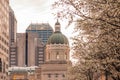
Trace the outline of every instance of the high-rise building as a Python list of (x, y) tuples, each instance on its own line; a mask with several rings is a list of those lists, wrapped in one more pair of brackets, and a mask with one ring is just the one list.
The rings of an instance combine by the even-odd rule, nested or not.
[[(27, 57), (26, 62), (27, 60), (26, 65), (31, 66), (35, 66), (33, 65), (38, 66), (44, 63), (45, 57), (45, 45), (49, 37), (52, 35), (53, 31), (52, 27), (47, 23), (40, 23), (42, 24), (38, 23), (36, 24), (30, 24), (26, 30), (26, 34), (27, 38), (26, 36), (26, 56), (27, 54), (26, 59)], [(28, 37), (30, 36), (27, 36), (30, 32), (31, 34), (35, 33), (38, 34), (38, 38), (35, 39), (35, 41), (32, 41), (32, 36)], [(33, 44), (37, 44), (37, 46), (33, 47)], [(31, 59), (31, 56), (32, 58), (34, 54), (35, 55), (34, 58)], [(28, 42), (31, 41), (33, 42)], [(42, 45), (41, 43), (42, 41)], [(34, 48), (31, 48), (32, 47)], [(33, 59), (35, 60), (32, 60)], [(36, 62), (33, 62), (34, 61)], [(34, 63), (36, 64), (33, 64)]]
[(30, 32), (26, 33), (17, 33), (17, 40), (15, 46), (13, 46), (14, 48), (14, 50), (12, 49), (10, 50), (14, 51), (15, 54), (14, 56), (12, 52), (11, 59), (12, 59), (11, 62), (11, 67), (14, 66), (24, 67), (25, 66), (36, 66), (40, 65), (40, 60), (41, 60), (41, 62), (42, 64), (44, 59), (43, 59), (39, 59), (39, 57), (38, 53), (43, 53), (44, 48), (40, 38), (39, 38), (37, 33), (33, 33)]
[(10, 30), (9, 28), (10, 40), (10, 45), (15, 42), (16, 42), (16, 38), (17, 28), (17, 22), (14, 12), (10, 6), (9, 11), (9, 24)]
[(9, 62), (8, 64), (8, 58), (9, 54), (8, 56), (9, 50), (9, 0), (0, 0), (0, 80), (7, 80), (7, 76), (8, 66)]
[(39, 37), (40, 36), (36, 33), (31, 32), (27, 32), (26, 35), (25, 49), (25, 65), (28, 66), (41, 66), (39, 65), (43, 64), (44, 60), (44, 45)]
[[(17, 36), (15, 40), (14, 37), (15, 39), (14, 32), (16, 31), (13, 31), (11, 41), (12, 43), (10, 47), (10, 65), (11, 67), (16, 66), (21, 66), (19, 67), (26, 66), (39, 66), (44, 63), (45, 57), (45, 44), (47, 41), (49, 37), (53, 32), (53, 31), (52, 27), (48, 24), (43, 23), (41, 24), (32, 24), (27, 28), (26, 33), (17, 33)], [(16, 30), (15, 27), (14, 29)]]
[[(39, 38), (37, 33), (27, 32), (29, 33), (17, 33), (17, 44), (14, 45), (17, 45), (12, 47), (17, 48), (13, 50), (15, 53), (15, 55), (11, 55), (12, 58), (10, 59), (12, 59), (11, 62), (11, 67), (14, 66), (18, 66), (22, 67), (27, 66), (38, 66), (42, 64), (43, 64), (44, 60), (44, 46), (40, 38)], [(15, 59), (13, 61), (12, 57), (13, 58)]]
[(10, 44), (10, 48), (9, 61), (10, 67), (19, 66), (25, 66), (25, 48), (26, 34), (24, 33), (18, 33), (17, 34), (16, 33), (17, 37), (15, 42), (12, 42), (11, 46)]
[(10, 35), (9, 40), (9, 47), (10, 45), (9, 50), (9, 66), (13, 66), (17, 65), (17, 57), (14, 56), (18, 55), (16, 53), (17, 50), (16, 45), (16, 39), (17, 25), (17, 20), (16, 20), (14, 12), (11, 8), (10, 6), (9, 11), (9, 37)]
[(40, 23), (42, 24), (38, 23), (36, 24), (30, 24), (28, 28), (27, 27), (26, 32), (35, 32), (39, 34), (39, 36), (42, 40), (42, 42), (46, 43), (49, 37), (53, 32), (53, 30), (51, 26), (47, 23)]

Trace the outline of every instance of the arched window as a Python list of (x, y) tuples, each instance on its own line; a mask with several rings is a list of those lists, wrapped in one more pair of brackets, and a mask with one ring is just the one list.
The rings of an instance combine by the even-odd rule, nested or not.
[(50, 53), (48, 53), (48, 59), (50, 59)]
[(51, 74), (48, 74), (48, 78), (51, 78)]
[(62, 74), (63, 79), (65, 76), (65, 74)]
[(0, 57), (0, 72), (2, 72), (2, 61)]
[(67, 59), (67, 53), (65, 53), (65, 59)]
[(61, 58), (59, 56), (59, 52), (57, 52), (56, 55), (56, 59), (57, 59)]
[(58, 76), (57, 72), (55, 75), (56, 79)]

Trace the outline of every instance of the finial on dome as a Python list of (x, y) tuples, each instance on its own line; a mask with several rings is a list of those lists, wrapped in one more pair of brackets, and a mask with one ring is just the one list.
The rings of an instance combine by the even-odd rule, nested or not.
[(55, 32), (60, 32), (61, 30), (61, 26), (58, 19), (59, 19), (60, 15), (58, 12), (57, 17), (57, 22), (55, 24)]
[(58, 18), (57, 21), (55, 24), (56, 25), (60, 25)]
[(55, 25), (60, 25), (59, 21), (60, 15), (60, 13), (57, 13), (57, 23), (56, 21)]
[(60, 31), (61, 26), (57, 18), (57, 22), (55, 24), (55, 32), (60, 32), (61, 30)]

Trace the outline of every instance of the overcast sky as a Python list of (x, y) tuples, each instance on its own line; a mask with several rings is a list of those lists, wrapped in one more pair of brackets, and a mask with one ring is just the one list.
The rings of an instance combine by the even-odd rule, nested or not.
[[(30, 23), (49, 23), (54, 29), (54, 25), (56, 21), (55, 17), (52, 15), (52, 10), (53, 12), (51, 5), (52, 4), (53, 4), (55, 0), (10, 0), (10, 5), (14, 11), (17, 21), (17, 26), (18, 24), (17, 28), (17, 32), (20, 32), (18, 33), (23, 32), (21, 33), (25, 32), (26, 28), (28, 27)], [(69, 28), (65, 29), (66, 25), (65, 23), (67, 22), (63, 21), (60, 20), (62, 30), (63, 34), (65, 34), (68, 38), (70, 37), (73, 30), (71, 29), (73, 28)]]
[[(20, 33), (26, 32), (25, 31), (27, 27), (28, 27), (30, 23), (49, 23), (54, 29), (54, 25), (56, 21), (55, 17), (52, 15), (52, 11), (53, 11), (51, 7), (51, 4), (56, 0), (10, 0), (10, 5), (14, 11), (17, 21), (17, 32)], [(66, 28), (66, 23), (65, 21), (61, 21), (60, 19), (62, 33), (68, 37), (68, 38), (71, 46), (71, 42), (70, 37), (74, 35), (72, 33), (73, 31), (73, 25), (67, 28), (66, 30), (65, 26)]]
[(53, 15), (50, 13), (52, 13), (51, 10), (52, 12), (51, 4), (55, 1), (53, 0), (10, 0), (10, 4), (15, 13), (18, 23), (18, 27), (16, 28), (18, 28), (18, 32), (25, 32), (26, 27), (31, 23), (37, 23), (48, 22), (52, 25), (54, 20), (55, 20)]

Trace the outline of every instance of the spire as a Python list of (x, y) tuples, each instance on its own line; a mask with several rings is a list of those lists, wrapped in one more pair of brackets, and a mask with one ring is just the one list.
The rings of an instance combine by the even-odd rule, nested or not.
[(55, 32), (60, 32), (61, 31), (60, 28), (61, 28), (58, 18), (57, 21), (55, 24)]
[(60, 24), (58, 20), (57, 18), (57, 23), (56, 21), (55, 25), (60, 25)]

